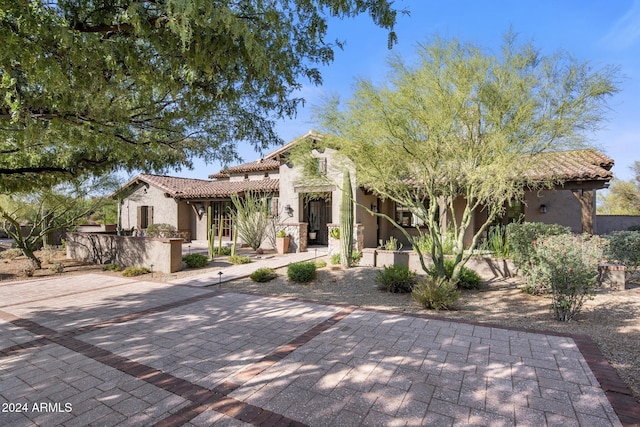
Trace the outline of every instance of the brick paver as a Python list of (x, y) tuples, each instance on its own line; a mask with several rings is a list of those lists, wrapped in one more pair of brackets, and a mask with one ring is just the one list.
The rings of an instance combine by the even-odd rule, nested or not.
[[(428, 316), (406, 315), (302, 301), (138, 281), (115, 280), (107, 276), (89, 275), (59, 280), (5, 284), (0, 317), (0, 403), (4, 405), (0, 417), (1, 426), (59, 425), (262, 426), (439, 425), (544, 425), (615, 426), (640, 424), (640, 407), (589, 338), (532, 332), (443, 320)], [(40, 285), (50, 293), (49, 298), (36, 288)]]

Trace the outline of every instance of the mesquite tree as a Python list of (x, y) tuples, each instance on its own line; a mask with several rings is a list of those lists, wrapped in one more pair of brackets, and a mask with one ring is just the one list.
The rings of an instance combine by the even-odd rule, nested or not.
[(343, 174), (343, 180), (341, 192), (342, 193), (340, 213), (340, 247), (341, 245), (340, 259), (341, 265), (346, 268), (351, 267), (353, 248), (354, 214), (353, 203), (353, 194), (349, 170), (345, 170)]

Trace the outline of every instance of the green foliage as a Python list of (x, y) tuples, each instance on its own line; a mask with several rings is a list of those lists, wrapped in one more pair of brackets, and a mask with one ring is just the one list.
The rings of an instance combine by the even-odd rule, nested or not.
[(415, 287), (412, 292), (413, 299), (426, 309), (433, 309), (438, 310), (447, 309), (452, 309), (454, 305), (460, 297), (460, 292), (455, 284), (448, 280), (443, 280), (429, 276), (425, 276)]
[[(455, 265), (454, 260), (446, 259), (444, 265), (445, 277), (450, 281), (462, 289), (479, 289), (481, 282), (481, 277), (475, 271), (463, 266), (456, 282), (451, 280)], [(432, 268), (428, 273), (435, 278), (437, 277), (436, 271)]]
[(279, 119), (295, 116), (296, 108), (304, 101), (296, 91), (306, 80), (316, 85), (321, 83), (320, 66), (332, 62), (337, 44), (326, 42), (329, 17), (347, 18), (367, 13), (376, 25), (389, 30), (389, 43), (395, 42), (394, 26), (397, 12), (388, 1), (355, 2), (338, 0), (269, 2), (215, 2), (207, 0), (127, 1), (96, 1), (85, 0), (50, 2), (36, 0), (4, 2), (0, 19), (0, 38), (4, 46), (0, 60), (0, 153), (1, 186), (4, 190), (51, 184), (61, 179), (87, 171), (102, 173), (117, 168), (165, 171), (169, 167), (190, 166), (193, 156), (226, 161), (236, 158), (236, 141), (247, 141), (259, 150), (280, 142), (274, 128)]
[(246, 256), (236, 255), (232, 255), (228, 257), (228, 261), (233, 264), (246, 264), (251, 263), (251, 258), (250, 258)]
[[(597, 71), (588, 62), (580, 62), (564, 51), (544, 57), (531, 43), (520, 43), (512, 32), (506, 36), (500, 51), (490, 51), (471, 43), (436, 38), (432, 43), (419, 44), (412, 64), (396, 56), (389, 61), (390, 74), (378, 84), (362, 79), (356, 82), (352, 98), (343, 103), (336, 97), (328, 101), (318, 113), (324, 146), (335, 149), (353, 164), (358, 185), (384, 199), (394, 201), (408, 209), (430, 234), (433, 244), (432, 260), (441, 279), (444, 275), (444, 253), (439, 230), (450, 229), (455, 233), (454, 255), (456, 264), (464, 265), (472, 253), (464, 250), (475, 247), (479, 238), (503, 211), (508, 201), (521, 199), (525, 191), (552, 187), (554, 178), (537, 173), (543, 152), (578, 145), (605, 117), (607, 99), (616, 92), (617, 71), (611, 66)], [(380, 211), (377, 216), (385, 217), (410, 241), (411, 231)], [(482, 210), (487, 220), (480, 223), (475, 213)], [(469, 235), (467, 248), (462, 245)], [(454, 279), (459, 270), (456, 265)]]
[(0, 252), (0, 259), (7, 260), (13, 260), (18, 257), (23, 255), (23, 251), (21, 249), (17, 248), (10, 248)]
[(316, 260), (315, 263), (317, 269), (324, 268), (327, 266), (327, 262), (322, 260)]
[(571, 234), (570, 228), (556, 224), (547, 224), (535, 222), (525, 222), (523, 223), (512, 223), (506, 226), (506, 239), (509, 246), (511, 257), (516, 267), (522, 270), (526, 274), (536, 262), (535, 257), (536, 252), (535, 249), (536, 242), (544, 237), (563, 234)]
[(276, 237), (279, 238), (283, 238), (287, 236), (285, 230), (278, 230), (276, 234)]
[(245, 193), (242, 198), (236, 195), (231, 195), (231, 199), (234, 209), (230, 209), (230, 215), (235, 226), (237, 234), (240, 239), (254, 250), (258, 249), (265, 237), (270, 225), (271, 219), (268, 208), (266, 195), (251, 191)]
[(50, 264), (54, 262), (54, 261), (57, 256), (57, 249), (53, 247), (49, 246), (45, 246), (40, 252), (40, 257), (43, 262), (48, 263)]
[(402, 249), (403, 245), (400, 243), (398, 241), (395, 237), (391, 236), (385, 243), (384, 245), (384, 249), (390, 251), (398, 251)]
[(148, 268), (144, 267), (126, 267), (122, 272), (122, 276), (127, 277), (133, 277), (142, 275), (150, 273), (152, 271)]
[(635, 161), (631, 168), (635, 175), (634, 179), (628, 180), (629, 181), (614, 179), (608, 190), (600, 200), (597, 210), (597, 214), (616, 215), (640, 215), (640, 161)]
[(297, 262), (289, 265), (287, 271), (287, 275), (289, 279), (295, 282), (302, 283), (306, 283), (316, 278), (316, 264), (313, 262)]
[(340, 253), (336, 253), (331, 255), (330, 261), (332, 265), (336, 265), (340, 264), (340, 260), (341, 258)]
[[(358, 251), (352, 251), (350, 264), (351, 266), (356, 265), (359, 263), (362, 257), (362, 253)], [(341, 257), (341, 253), (336, 253), (332, 255), (331, 254), (330, 261), (332, 265), (337, 265), (342, 263)]]
[(349, 171), (346, 169), (343, 173), (343, 179), (341, 193), (342, 194), (340, 209), (340, 238), (341, 254), (340, 263), (345, 268), (349, 268), (352, 263), (354, 221), (353, 197), (353, 193), (351, 180)]
[(339, 228), (332, 228), (329, 233), (330, 238), (336, 239), (336, 240), (340, 239), (341, 234)]
[(103, 266), (103, 270), (106, 271), (108, 271), (119, 272), (123, 270), (123, 267), (119, 265), (115, 264), (107, 264)]
[(188, 268), (200, 268), (204, 267), (208, 265), (208, 259), (206, 255), (200, 254), (190, 254), (182, 257), (183, 260), (186, 264)]
[(536, 268), (541, 272), (538, 276), (547, 282), (552, 296), (552, 307), (556, 320), (568, 322), (579, 313), (585, 301), (593, 296), (593, 289), (597, 281), (598, 271), (598, 264), (601, 260), (607, 243), (605, 239), (595, 236), (576, 236), (564, 234), (546, 237), (535, 245), (537, 263)]
[(493, 256), (501, 258), (509, 258), (510, 254), (510, 250), (509, 243), (506, 238), (506, 227), (501, 226), (491, 227), (488, 233), (487, 246), (491, 252)]
[(159, 238), (172, 238), (177, 236), (177, 231), (176, 227), (170, 224), (162, 223), (155, 223), (148, 226), (146, 233), (148, 237)]
[(376, 280), (379, 284), (379, 289), (393, 293), (408, 293), (412, 291), (416, 283), (416, 273), (412, 271), (407, 267), (399, 265), (392, 265), (390, 266), (385, 266), (383, 269), (376, 272)]
[[(412, 239), (412, 244), (415, 251), (415, 246), (419, 247), (421, 253), (426, 254), (430, 254), (435, 244), (433, 239), (429, 233), (421, 233), (419, 237)], [(442, 250), (442, 255), (452, 255), (456, 246), (455, 238), (455, 234), (451, 232), (447, 232), (446, 234), (440, 237), (440, 243)]]
[(215, 248), (211, 248), (213, 255), (223, 256), (227, 256), (231, 255), (232, 249), (229, 247), (213, 247)]
[(640, 265), (640, 231), (617, 231), (605, 237), (609, 240), (609, 246), (606, 253), (609, 260), (622, 263), (626, 268), (631, 273), (638, 269)]
[(255, 271), (249, 276), (252, 281), (257, 282), (267, 282), (276, 278), (277, 276), (274, 269), (270, 268), (260, 268)]

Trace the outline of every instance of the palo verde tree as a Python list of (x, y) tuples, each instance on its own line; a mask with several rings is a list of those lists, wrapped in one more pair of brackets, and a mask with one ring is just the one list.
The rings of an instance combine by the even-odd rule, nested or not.
[(4, 192), (52, 185), (88, 171), (97, 175), (115, 169), (161, 171), (177, 166), (190, 166), (193, 156), (226, 161), (238, 158), (234, 144), (244, 140), (259, 149), (280, 141), (273, 128), (277, 120), (293, 116), (302, 99), (295, 94), (304, 81), (321, 84), (318, 65), (330, 63), (340, 42), (325, 41), (330, 17), (345, 18), (367, 13), (376, 25), (389, 31), (389, 44), (395, 43), (394, 25), (397, 13), (390, 0), (284, 0), (275, 2), (259, 0), (226, 1), (216, 0), (57, 0), (0, 0), (0, 189)]
[(631, 168), (635, 175), (633, 179), (629, 180), (614, 180), (597, 209), (599, 214), (620, 215), (640, 215), (640, 161), (635, 161)]
[(27, 193), (15, 193), (11, 195), (0, 196), (0, 226), (14, 242), (33, 263), (36, 268), (41, 268), (41, 260), (35, 255), (35, 251), (48, 244), (47, 238), (56, 230), (69, 230), (82, 223), (112, 202), (107, 195), (118, 187), (118, 180), (112, 176), (103, 176), (95, 179), (82, 179), (58, 185), (51, 189), (40, 189)]
[[(607, 97), (615, 93), (615, 69), (594, 70), (564, 53), (544, 56), (530, 44), (521, 44), (513, 34), (508, 34), (498, 55), (469, 43), (440, 39), (417, 47), (417, 62), (410, 65), (397, 56), (391, 58), (387, 83), (377, 85), (364, 79), (357, 82), (353, 96), (343, 107), (337, 99), (330, 100), (317, 111), (325, 144), (334, 148), (351, 161), (355, 169), (357, 183), (385, 199), (394, 201), (410, 209), (426, 225), (418, 233), (427, 233), (433, 243), (430, 251), (437, 277), (444, 283), (443, 231), (446, 226), (455, 234), (454, 263), (452, 281), (456, 281), (471, 252), (464, 250), (465, 233), (472, 232), (471, 247), (501, 211), (507, 201), (520, 198), (526, 187), (533, 188), (548, 185), (544, 173), (528, 179), (526, 173), (534, 169), (538, 153), (583, 143), (587, 133), (603, 119)], [(474, 211), (486, 210), (487, 219), (470, 231)], [(383, 213), (370, 212), (385, 217), (411, 240), (408, 230)]]

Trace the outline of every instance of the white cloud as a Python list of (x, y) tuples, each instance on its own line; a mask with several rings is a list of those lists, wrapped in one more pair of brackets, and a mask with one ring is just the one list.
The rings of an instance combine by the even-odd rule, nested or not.
[(618, 19), (609, 32), (605, 35), (601, 41), (601, 44), (617, 50), (621, 50), (633, 46), (640, 38), (640, 0), (634, 0), (632, 5), (625, 15)]

